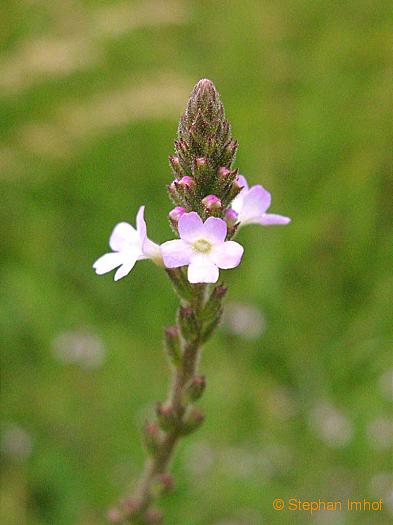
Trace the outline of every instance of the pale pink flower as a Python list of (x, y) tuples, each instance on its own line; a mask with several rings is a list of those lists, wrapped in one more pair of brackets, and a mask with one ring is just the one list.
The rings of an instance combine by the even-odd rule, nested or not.
[(260, 185), (256, 185), (249, 188), (246, 178), (240, 175), (236, 180), (244, 187), (231, 203), (231, 208), (235, 210), (238, 214), (238, 220), (241, 226), (248, 224), (273, 225), (284, 225), (289, 223), (291, 219), (285, 216), (274, 214), (266, 213), (271, 203), (271, 194)]
[(188, 280), (192, 283), (216, 283), (219, 276), (219, 268), (224, 269), (234, 268), (240, 264), (244, 249), (241, 245), (233, 241), (225, 241), (227, 233), (227, 225), (225, 221), (214, 217), (209, 217), (204, 223), (196, 212), (182, 214), (179, 220), (178, 227), (180, 239), (168, 241), (161, 245), (161, 251), (164, 263), (167, 268), (173, 268), (188, 265)]
[(110, 237), (109, 242), (110, 247), (113, 251), (102, 256), (94, 263), (93, 267), (99, 275), (104, 274), (118, 268), (113, 279), (116, 281), (126, 276), (132, 270), (137, 260), (150, 259), (158, 263), (162, 260), (159, 246), (148, 239), (144, 217), (144, 206), (140, 206), (136, 218), (137, 229), (124, 221), (116, 225)]

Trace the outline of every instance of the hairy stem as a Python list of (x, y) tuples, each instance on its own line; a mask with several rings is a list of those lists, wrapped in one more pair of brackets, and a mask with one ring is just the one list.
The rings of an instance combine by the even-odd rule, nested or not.
[(168, 406), (175, 412), (179, 425), (175, 425), (174, 428), (164, 434), (158, 450), (156, 456), (147, 460), (142, 478), (139, 487), (137, 495), (138, 504), (140, 511), (146, 511), (151, 503), (154, 499), (152, 492), (152, 486), (157, 475), (165, 473), (169, 464), (177, 443), (181, 436), (181, 425), (183, 416), (187, 408), (187, 404), (183, 400), (184, 388), (187, 382), (193, 375), (196, 371), (197, 363), (201, 346), (196, 342), (195, 344), (186, 346), (181, 366), (174, 370), (174, 375), (169, 397), (169, 402)]
[[(203, 343), (207, 338), (204, 334), (207, 326), (211, 337), (211, 323), (218, 325), (221, 311), (221, 302), (226, 290), (221, 284), (211, 288), (207, 285), (194, 285), (186, 284), (185, 271), (181, 268), (167, 271), (181, 300), (176, 325), (166, 328), (165, 346), (172, 365), (172, 380), (166, 402), (156, 404), (157, 419), (145, 426), (145, 441), (151, 456), (145, 461), (145, 466), (134, 496), (123, 501), (120, 507), (115, 510), (113, 521), (144, 525), (161, 523), (161, 513), (154, 507), (155, 499), (172, 484), (168, 469), (178, 441), (184, 436), (196, 430), (203, 421), (203, 415), (193, 404), (202, 395), (205, 385), (203, 376), (198, 375), (198, 365)], [(179, 355), (175, 352), (178, 343)]]

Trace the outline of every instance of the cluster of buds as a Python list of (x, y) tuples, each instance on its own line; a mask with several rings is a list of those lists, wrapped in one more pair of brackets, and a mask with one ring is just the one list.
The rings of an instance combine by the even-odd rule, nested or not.
[(203, 220), (210, 216), (224, 218), (225, 211), (230, 203), (242, 189), (241, 185), (237, 182), (238, 170), (232, 168), (236, 154), (237, 142), (232, 138), (230, 124), (225, 118), (224, 109), (217, 91), (211, 81), (203, 79), (195, 86), (184, 114), (181, 118), (178, 129), (178, 137), (175, 143), (175, 155), (169, 157), (169, 162), (172, 169), (174, 180), (168, 187), (169, 194), (176, 206), (170, 213), (171, 224), (176, 227), (176, 220), (174, 216), (178, 216), (178, 211), (173, 211), (181, 209), (185, 212), (196, 211)]

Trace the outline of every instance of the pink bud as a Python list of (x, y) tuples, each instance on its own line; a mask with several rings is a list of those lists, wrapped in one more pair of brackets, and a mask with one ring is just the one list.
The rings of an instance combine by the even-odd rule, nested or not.
[(174, 180), (168, 187), (168, 190), (171, 195), (176, 195), (176, 184)]
[(169, 161), (171, 166), (173, 170), (178, 176), (181, 175), (181, 170), (180, 161), (178, 157), (176, 156), (169, 156)]
[(172, 225), (176, 230), (177, 226), (177, 225), (180, 218), (186, 211), (186, 209), (180, 206), (176, 206), (176, 207), (172, 209), (169, 213), (169, 218)]
[(195, 186), (195, 181), (192, 177), (188, 176), (183, 176), (177, 183), (178, 185), (184, 188), (191, 189)]
[(157, 478), (161, 485), (164, 492), (167, 492), (172, 489), (174, 485), (174, 481), (173, 476), (169, 473), (163, 473), (158, 475), (158, 478)]
[(198, 157), (200, 158), (196, 158), (195, 162), (197, 167), (205, 166), (207, 163), (207, 159), (204, 157)]
[(224, 219), (226, 222), (229, 228), (233, 227), (236, 223), (238, 218), (238, 214), (234, 209), (230, 208), (228, 208), (225, 213), (224, 215)]
[(221, 200), (215, 195), (209, 195), (202, 199), (202, 203), (208, 211), (219, 210), (221, 207)]
[(169, 156), (169, 160), (172, 166), (177, 168), (180, 164), (179, 158), (176, 156)]
[(176, 206), (176, 207), (172, 209), (169, 213), (169, 217), (172, 223), (178, 224), (177, 223), (178, 221), (182, 215), (186, 212), (185, 208), (184, 208), (180, 206)]
[(227, 147), (228, 152), (231, 152), (229, 153), (234, 154), (236, 152), (238, 144), (237, 146), (237, 140), (232, 140)]
[(223, 178), (225, 178), (230, 175), (231, 175), (231, 170), (230, 170), (225, 167), (220, 167), (218, 171), (219, 176)]
[(159, 428), (157, 424), (153, 422), (146, 422), (144, 427), (144, 431), (149, 435), (153, 437), (155, 437), (159, 435)]

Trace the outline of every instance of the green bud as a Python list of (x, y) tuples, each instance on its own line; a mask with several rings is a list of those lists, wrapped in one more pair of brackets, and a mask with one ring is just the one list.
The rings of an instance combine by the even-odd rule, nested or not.
[(222, 317), (223, 307), (221, 306), (218, 310), (216, 314), (212, 317), (210, 321), (208, 321), (204, 324), (202, 333), (201, 342), (204, 343), (210, 338), (214, 331), (218, 326)]
[(199, 399), (202, 395), (205, 389), (206, 385), (206, 381), (204, 376), (199, 375), (195, 375), (190, 381), (187, 385), (185, 389), (185, 394), (188, 400), (193, 402)]
[(189, 307), (185, 307), (181, 306), (178, 311), (178, 323), (180, 327), (181, 333), (183, 337), (186, 341), (193, 341), (198, 335), (199, 328), (197, 320), (193, 309)]
[(221, 161), (221, 165), (230, 168), (233, 164), (235, 160), (236, 156), (236, 153), (238, 145), (237, 141), (232, 139), (227, 142), (224, 147), (222, 153), (220, 160)]
[(156, 406), (156, 412), (159, 424), (161, 428), (165, 431), (169, 431), (176, 427), (178, 422), (177, 417), (172, 407), (167, 405), (163, 405), (160, 401)]
[(173, 488), (174, 484), (174, 480), (172, 475), (168, 471), (163, 473), (159, 474), (154, 478), (152, 489), (153, 493), (158, 496), (158, 495), (169, 492)]
[(200, 410), (196, 407), (192, 407), (184, 419), (181, 431), (182, 435), (187, 435), (197, 430), (202, 424), (204, 420), (204, 416)]
[(165, 349), (170, 360), (173, 365), (177, 367), (180, 363), (181, 359), (182, 351), (181, 341), (179, 331), (177, 326), (173, 325), (165, 328), (164, 332), (165, 342)]
[(206, 303), (201, 315), (202, 319), (209, 322), (216, 317), (222, 306), (222, 301), (228, 289), (221, 283), (214, 287)]
[(183, 268), (175, 268), (171, 269), (165, 269), (173, 285), (176, 292), (180, 298), (189, 301), (193, 298), (193, 289), (192, 285), (188, 282), (187, 276)]
[(172, 168), (173, 172), (177, 179), (182, 177), (182, 172), (179, 158), (176, 156), (169, 155), (169, 161), (170, 165)]
[(237, 179), (235, 179), (228, 191), (228, 202), (231, 202), (240, 192), (243, 188), (243, 186), (239, 183)]
[(156, 422), (150, 422), (146, 421), (143, 428), (143, 438), (144, 444), (147, 450), (150, 454), (154, 456), (158, 452), (161, 441), (161, 434), (159, 426)]

